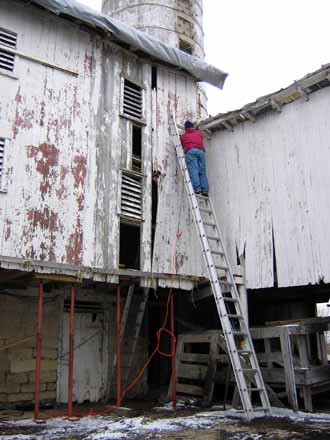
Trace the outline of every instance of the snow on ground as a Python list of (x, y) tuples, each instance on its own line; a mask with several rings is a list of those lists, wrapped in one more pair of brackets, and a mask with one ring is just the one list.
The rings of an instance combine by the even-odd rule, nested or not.
[[(234, 424), (238, 424), (244, 415), (234, 410), (223, 411), (214, 406), (209, 412), (202, 412), (192, 415), (177, 417), (172, 412), (172, 417), (166, 416), (171, 408), (167, 407), (166, 412), (162, 418), (157, 418), (156, 412), (151, 413), (152, 418), (147, 416), (131, 417), (122, 417), (114, 415), (104, 416), (85, 417), (76, 421), (72, 421), (61, 418), (49, 419), (45, 425), (37, 425), (31, 420), (22, 420), (9, 423), (14, 428), (22, 427), (22, 434), (5, 435), (1, 435), (1, 440), (44, 440), (59, 439), (70, 436), (77, 435), (83, 435), (84, 440), (102, 440), (131, 439), (137, 436), (147, 438), (155, 438), (154, 436), (161, 433), (179, 432), (188, 429), (207, 429), (227, 423)], [(280, 417), (289, 419), (294, 422), (323, 423), (330, 423), (330, 414), (309, 414), (301, 412), (294, 413), (292, 410), (275, 408), (273, 412), (273, 417)], [(24, 431), (30, 428), (33, 434), (23, 434)], [(262, 437), (252, 436), (256, 440)], [(237, 437), (233, 436), (233, 440)]]

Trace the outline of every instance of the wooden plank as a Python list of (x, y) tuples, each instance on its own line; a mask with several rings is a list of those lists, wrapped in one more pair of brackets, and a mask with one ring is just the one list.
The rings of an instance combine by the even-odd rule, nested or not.
[[(308, 368), (309, 366), (308, 354), (307, 345), (307, 336), (305, 335), (299, 335), (295, 338), (297, 338), (299, 356), (300, 362), (300, 366), (304, 368)], [(303, 385), (303, 390), (304, 406), (306, 410), (312, 411), (313, 405), (312, 407), (312, 403), (311, 390), (309, 386)]]
[(207, 354), (186, 353), (185, 353), (182, 353), (180, 356), (180, 361), (181, 361), (189, 363), (199, 363), (207, 365), (209, 360), (209, 355)]
[(318, 332), (316, 336), (317, 336), (317, 340), (319, 356), (321, 360), (323, 365), (328, 365), (327, 349), (325, 336), (324, 332)]
[(214, 336), (212, 341), (210, 345), (209, 360), (206, 377), (205, 378), (204, 390), (203, 395), (203, 400), (209, 403), (212, 401), (214, 389), (215, 382), (215, 378), (217, 367), (217, 357), (219, 346), (218, 342), (219, 336)]
[(185, 394), (195, 396), (202, 397), (203, 395), (203, 388), (195, 385), (181, 384), (177, 384), (177, 393), (181, 394)]
[[(183, 351), (183, 342), (182, 335), (179, 335), (177, 342), (176, 349), (176, 371), (177, 373), (179, 368), (180, 362), (180, 357)], [(171, 400), (172, 396), (172, 382), (173, 378), (171, 373), (171, 377), (168, 391), (167, 395), (167, 399), (170, 400)], [(175, 379), (176, 381), (176, 389), (178, 386), (178, 382), (177, 375)]]
[(200, 365), (188, 364), (179, 363), (177, 374), (178, 379), (190, 379), (204, 381), (205, 379), (208, 367), (204, 365)]
[(189, 343), (193, 344), (198, 343), (210, 343), (213, 337), (213, 335), (207, 334), (191, 334), (187, 335), (185, 334), (181, 336), (184, 343)]
[(330, 322), (330, 317), (315, 317), (311, 318), (301, 318), (288, 320), (274, 321), (270, 321), (265, 323), (266, 326), (277, 326), (295, 324), (317, 324)]
[[(272, 357), (271, 345), (270, 341), (267, 337), (267, 339), (264, 339), (265, 353), (267, 357), (267, 365), (270, 369), (272, 366), (272, 362), (271, 355)], [(257, 353), (257, 355), (259, 361), (259, 356)]]
[(285, 376), (286, 388), (288, 395), (288, 399), (291, 406), (295, 411), (298, 411), (298, 402), (296, 388), (295, 375), (292, 354), (292, 350), (290, 338), (287, 327), (283, 327), (281, 330), (281, 334), (280, 338), (281, 342), (281, 349), (283, 356), (284, 368)]
[(310, 411), (308, 412), (313, 412), (313, 405), (312, 398), (311, 387), (309, 386), (304, 386), (303, 389), (303, 394), (305, 410)]

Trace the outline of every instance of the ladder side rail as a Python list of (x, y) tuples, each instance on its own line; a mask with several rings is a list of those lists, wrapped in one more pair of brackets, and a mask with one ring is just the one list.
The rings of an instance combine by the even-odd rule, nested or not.
[[(245, 318), (242, 314), (241, 305), (239, 301), (235, 304), (238, 310), (238, 314), (243, 317), (243, 328), (246, 332), (246, 338), (251, 352), (249, 356), (252, 368), (256, 368), (257, 372), (255, 379), (258, 388), (262, 388), (266, 390), (264, 382), (260, 368), (257, 358), (249, 328)], [(232, 285), (231, 291), (238, 300), (239, 296), (231, 267), (226, 250), (224, 242), (218, 222), (217, 217), (215, 214), (214, 206), (210, 198), (209, 203), (213, 214), (213, 218), (215, 225), (220, 241), (224, 255), (225, 262), (228, 268), (228, 274), (230, 281)], [(260, 392), (260, 398), (263, 406), (270, 406), (268, 395), (266, 392)]]
[[(234, 277), (229, 260), (224, 241), (218, 222), (213, 203), (209, 197), (209, 202), (212, 212), (215, 226), (219, 239), (223, 253), (225, 262), (228, 269), (228, 273), (230, 281), (232, 284), (234, 292), (236, 298), (239, 299), (239, 295), (235, 282)], [(240, 308), (240, 302), (238, 302), (239, 306)]]

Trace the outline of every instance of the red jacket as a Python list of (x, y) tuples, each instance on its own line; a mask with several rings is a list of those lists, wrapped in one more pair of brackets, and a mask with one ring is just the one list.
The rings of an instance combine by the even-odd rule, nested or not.
[(190, 149), (194, 148), (198, 148), (204, 150), (203, 137), (203, 135), (201, 131), (197, 130), (194, 128), (188, 128), (183, 135), (179, 136), (185, 153), (187, 153)]

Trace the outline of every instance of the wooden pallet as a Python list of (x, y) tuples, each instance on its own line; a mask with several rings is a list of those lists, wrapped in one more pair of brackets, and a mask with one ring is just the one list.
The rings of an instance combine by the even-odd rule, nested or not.
[[(187, 334), (179, 335), (178, 339), (176, 355), (176, 365), (177, 377), (176, 381), (177, 395), (180, 398), (196, 398), (208, 404), (212, 402), (216, 374), (217, 370), (217, 364), (219, 357), (219, 332), (206, 332), (202, 334)], [(170, 383), (169, 394), (169, 398), (172, 388)]]

